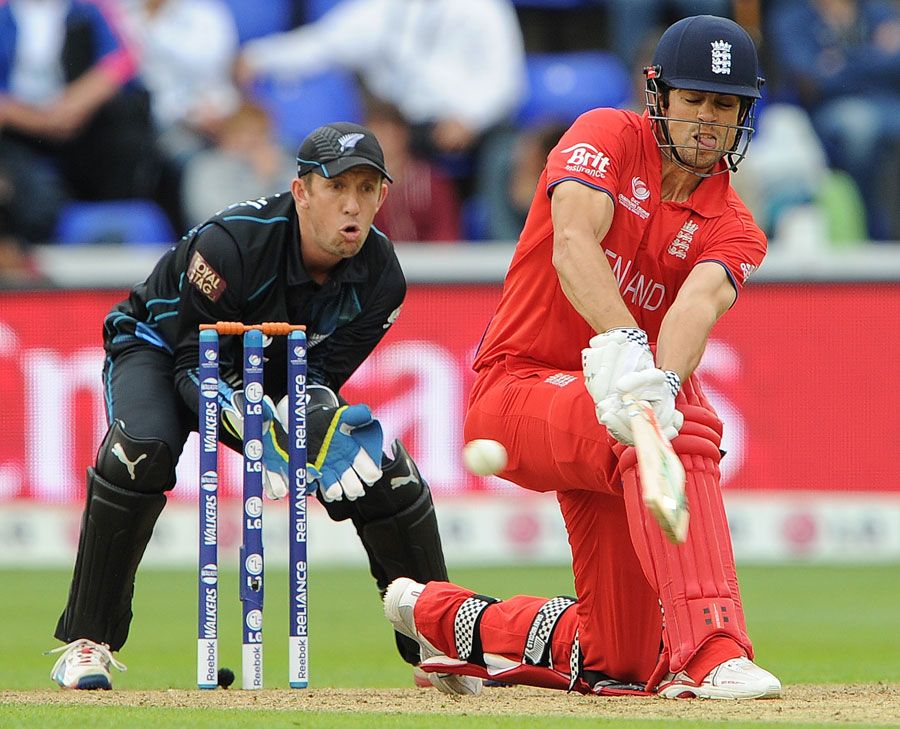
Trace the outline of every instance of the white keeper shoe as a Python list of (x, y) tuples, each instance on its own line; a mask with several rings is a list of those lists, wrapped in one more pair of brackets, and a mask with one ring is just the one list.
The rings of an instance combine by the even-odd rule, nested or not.
[(110, 673), (110, 665), (121, 671), (127, 670), (125, 665), (114, 658), (108, 646), (86, 639), (78, 639), (66, 645), (47, 651), (47, 654), (61, 653), (52, 670), (50, 676), (60, 687), (85, 690), (108, 690), (112, 688)]
[(745, 699), (778, 698), (781, 694), (781, 683), (774, 675), (761, 668), (745, 657), (741, 657), (728, 660), (713, 668), (699, 685), (694, 682), (683, 671), (678, 674), (669, 674), (658, 687), (657, 694), (665, 698)]
[[(418, 632), (414, 618), (414, 607), (425, 586), (408, 578), (402, 577), (391, 582), (384, 596), (384, 613), (396, 631), (418, 642), (420, 649), (420, 657), (423, 664), (437, 657), (439, 664), (457, 663), (463, 666), (465, 662), (450, 658), (443, 654)], [(446, 673), (426, 672), (420, 669), (414, 673), (416, 677), (427, 677), (431, 684), (443, 693), (458, 695), (478, 695), (482, 689), (482, 681), (476, 677)]]

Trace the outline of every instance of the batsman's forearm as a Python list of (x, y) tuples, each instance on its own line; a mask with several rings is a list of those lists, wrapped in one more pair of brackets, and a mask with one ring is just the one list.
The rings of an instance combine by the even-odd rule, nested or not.
[(710, 330), (720, 314), (715, 306), (705, 303), (697, 302), (687, 306), (673, 306), (665, 316), (660, 331), (655, 359), (657, 368), (674, 371), (684, 383), (698, 366), (705, 350)]

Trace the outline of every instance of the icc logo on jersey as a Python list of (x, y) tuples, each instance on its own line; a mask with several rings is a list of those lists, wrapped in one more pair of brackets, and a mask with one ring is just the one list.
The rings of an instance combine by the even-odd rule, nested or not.
[(564, 154), (570, 154), (566, 164), (566, 171), (581, 172), (594, 177), (605, 177), (606, 170), (610, 162), (609, 157), (588, 143), (579, 143), (560, 151)]

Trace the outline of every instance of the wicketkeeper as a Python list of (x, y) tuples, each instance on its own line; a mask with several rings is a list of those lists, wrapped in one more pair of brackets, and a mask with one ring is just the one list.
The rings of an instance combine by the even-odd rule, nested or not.
[[(444, 686), (465, 694), (478, 691), (480, 678), (597, 693), (654, 693), (664, 697), (761, 698), (780, 695), (779, 679), (753, 664), (720, 488), (721, 425), (695, 373), (713, 324), (734, 304), (745, 281), (764, 258), (766, 238), (730, 185), (729, 174), (744, 157), (752, 132), (753, 111), (761, 89), (755, 45), (741, 26), (722, 17), (694, 16), (675, 23), (663, 34), (647, 72), (645, 113), (597, 108), (579, 117), (551, 151), (504, 284), (502, 299), (473, 364), (477, 373), (465, 425), (465, 439), (490, 438), (504, 444), (510, 457), (502, 476), (529, 490), (556, 492), (571, 545), (576, 596), (550, 599), (520, 596), (501, 601), (449, 583), (397, 579), (385, 594), (385, 613), (396, 629), (419, 641), (424, 668), (449, 678)], [(685, 544), (671, 544), (643, 506), (628, 401), (647, 400), (684, 465), (691, 524)]]
[[(196, 429), (198, 401), (198, 324), (238, 320), (249, 325), (274, 320), (306, 325), (308, 338), (308, 447), (313, 490), (333, 520), (351, 520), (365, 549), (379, 591), (401, 574), (421, 580), (446, 580), (447, 574), (429, 488), (403, 444), (395, 440), (388, 455), (383, 454), (382, 429), (366, 404), (347, 404), (339, 389), (379, 343), (399, 314), (407, 286), (391, 243), (371, 222), (387, 195), (390, 179), (379, 142), (367, 128), (345, 122), (318, 128), (305, 139), (298, 152), (298, 175), (286, 193), (233, 204), (192, 230), (164, 255), (148, 278), (111, 311), (104, 323), (105, 365), (103, 373), (109, 428), (87, 477), (87, 497), (70, 594), (54, 635), (65, 643), (51, 676), (60, 686), (81, 689), (111, 688), (110, 667), (125, 668), (111, 655), (125, 644), (131, 622), (135, 574), (157, 519), (176, 480), (175, 468), (190, 430)], [(286, 337), (275, 337), (267, 344), (264, 482), (268, 497), (279, 498), (287, 494), (288, 464), (277, 404), (286, 396)], [(221, 338), (223, 442), (240, 452), (242, 424), (241, 337)], [(414, 665), (420, 661), (417, 642), (398, 633), (397, 644), (402, 657)]]

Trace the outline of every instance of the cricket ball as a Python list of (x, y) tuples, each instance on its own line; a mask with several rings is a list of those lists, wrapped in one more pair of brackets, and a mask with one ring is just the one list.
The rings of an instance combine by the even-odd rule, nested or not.
[(473, 474), (481, 476), (491, 476), (500, 472), (506, 467), (508, 456), (506, 449), (501, 443), (490, 439), (476, 439), (467, 443), (464, 447), (462, 453), (464, 465)]
[(226, 689), (234, 683), (235, 675), (231, 669), (223, 667), (218, 670), (217, 681), (219, 686)]

